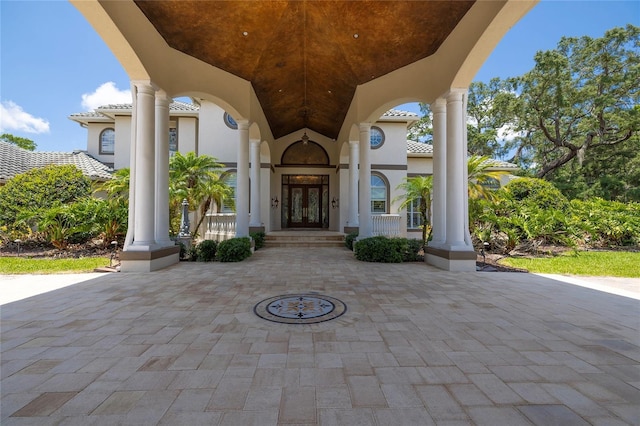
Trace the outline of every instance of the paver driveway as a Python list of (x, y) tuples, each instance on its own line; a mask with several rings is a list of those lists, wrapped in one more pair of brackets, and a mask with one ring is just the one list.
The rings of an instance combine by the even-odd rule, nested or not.
[[(242, 263), (183, 263), (155, 273), (113, 274), (2, 306), (1, 424), (72, 424), (271, 425), (441, 425), (470, 424), (489, 425), (607, 425), (640, 424), (640, 301), (527, 274), (509, 273), (447, 273), (419, 263), (397, 265), (360, 263), (345, 248), (307, 249), (264, 248)], [(271, 296), (312, 291), (339, 299), (347, 305), (347, 312), (337, 319), (313, 325), (276, 324), (255, 316), (253, 305)]]

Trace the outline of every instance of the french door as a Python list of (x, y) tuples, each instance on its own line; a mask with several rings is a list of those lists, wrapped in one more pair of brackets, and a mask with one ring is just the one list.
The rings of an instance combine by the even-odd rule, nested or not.
[(317, 228), (322, 227), (322, 185), (315, 185), (295, 184), (289, 186), (289, 220), (288, 227), (294, 228), (298, 227), (311, 228)]

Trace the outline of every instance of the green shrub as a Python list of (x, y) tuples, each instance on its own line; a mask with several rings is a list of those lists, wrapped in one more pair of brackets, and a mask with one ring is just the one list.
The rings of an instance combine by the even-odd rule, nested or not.
[(368, 262), (395, 263), (401, 263), (408, 248), (408, 244), (406, 239), (396, 238), (389, 238), (382, 236), (377, 236), (373, 237), (367, 238), (355, 242), (354, 246), (356, 259)]
[(254, 241), (255, 247), (254, 245), (255, 250), (257, 250), (264, 247), (266, 235), (264, 232), (251, 232), (250, 235)]
[(198, 260), (198, 253), (197, 246), (193, 245), (189, 248), (188, 252), (188, 256), (190, 261), (194, 262)]
[(354, 241), (358, 236), (359, 235), (357, 231), (355, 232), (354, 232), (347, 234), (344, 241), (345, 245), (348, 249), (353, 251), (353, 243)]
[(577, 200), (571, 200), (571, 217), (572, 225), (580, 230), (586, 243), (594, 247), (600, 248), (605, 247), (640, 245), (640, 203), (623, 203), (615, 201), (608, 201), (598, 198), (585, 201)]
[(210, 262), (215, 260), (216, 252), (218, 244), (215, 240), (204, 240), (197, 245), (196, 253), (197, 255), (197, 260), (205, 262)]
[(569, 207), (569, 202), (565, 196), (551, 183), (542, 179), (534, 178), (519, 178), (511, 181), (503, 187), (503, 191), (510, 195), (514, 200), (524, 202), (528, 204), (533, 204), (543, 209), (552, 208), (564, 211), (567, 211)]
[(424, 261), (424, 254), (419, 253), (423, 250), (423, 245), (422, 240), (416, 239), (406, 239), (407, 244), (407, 248), (403, 256), (403, 262)]
[(46, 167), (34, 169), (14, 177), (7, 182), (5, 186), (0, 187), (0, 225), (14, 227), (17, 218), (23, 210), (31, 211), (39, 209), (47, 209), (53, 206), (67, 204), (91, 195), (91, 182), (79, 169), (72, 165), (60, 166), (51, 165)]
[(251, 256), (251, 242), (249, 237), (241, 237), (239, 238), (235, 238), (223, 241), (218, 244), (216, 259), (221, 262), (239, 262)]

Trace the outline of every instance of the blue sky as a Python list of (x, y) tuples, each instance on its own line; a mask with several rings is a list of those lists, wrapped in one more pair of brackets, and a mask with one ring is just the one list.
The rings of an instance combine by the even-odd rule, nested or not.
[[(92, 28), (71, 4), (63, 0), (41, 1), (16, 1), (0, 0), (0, 101), (2, 108), (0, 115), (0, 132), (28, 138), (35, 141), (39, 151), (69, 151), (86, 148), (86, 131), (67, 118), (71, 113), (88, 111), (102, 104), (130, 102), (129, 79), (117, 60)], [(535, 51), (553, 49), (562, 36), (583, 36), (601, 37), (607, 29), (628, 24), (640, 25), (640, 2), (636, 0), (563, 1), (543, 0), (510, 30), (488, 59), (476, 76), (477, 81), (487, 81), (493, 77), (508, 77), (521, 75), (532, 68)]]

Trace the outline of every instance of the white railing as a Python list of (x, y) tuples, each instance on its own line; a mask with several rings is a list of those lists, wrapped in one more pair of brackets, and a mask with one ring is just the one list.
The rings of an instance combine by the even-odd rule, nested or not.
[(398, 214), (382, 214), (380, 215), (372, 215), (372, 232), (374, 236), (378, 236), (397, 237), (401, 235), (401, 216)]
[(204, 239), (221, 241), (234, 238), (236, 234), (236, 213), (207, 213), (205, 223), (205, 232)]

